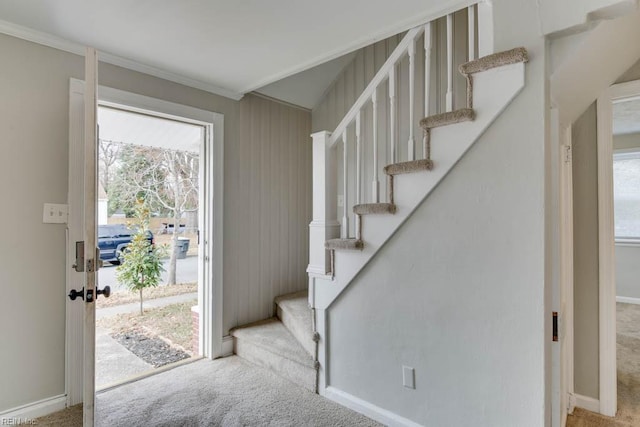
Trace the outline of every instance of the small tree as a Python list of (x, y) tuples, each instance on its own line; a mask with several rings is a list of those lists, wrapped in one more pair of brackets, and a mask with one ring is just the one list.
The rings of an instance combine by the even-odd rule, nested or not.
[(121, 263), (117, 268), (117, 277), (118, 281), (124, 284), (132, 291), (138, 291), (140, 298), (140, 314), (143, 315), (143, 289), (150, 287), (156, 287), (160, 280), (160, 275), (164, 270), (161, 259), (164, 256), (165, 248), (152, 245), (148, 238), (149, 236), (149, 226), (150, 212), (143, 200), (137, 199), (135, 206), (133, 223), (128, 225), (135, 233), (130, 244), (123, 250)]
[(171, 285), (176, 284), (177, 256), (178, 252), (177, 245), (181, 219), (185, 213), (197, 211), (199, 196), (198, 180), (199, 174), (199, 163), (197, 154), (191, 152), (126, 144), (121, 147), (119, 154), (118, 170), (115, 174), (109, 193), (110, 210), (121, 208), (128, 214), (133, 199), (143, 197), (154, 211), (160, 212), (173, 218), (174, 226), (168, 271), (167, 284)]

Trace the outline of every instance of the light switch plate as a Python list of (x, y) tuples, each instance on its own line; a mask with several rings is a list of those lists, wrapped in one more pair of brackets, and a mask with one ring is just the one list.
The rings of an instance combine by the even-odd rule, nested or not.
[(68, 217), (68, 205), (64, 204), (59, 204), (45, 203), (43, 213), (43, 223), (63, 224), (67, 223)]
[(407, 388), (414, 389), (415, 389), (415, 372), (414, 368), (405, 366), (402, 367), (403, 373), (403, 386)]

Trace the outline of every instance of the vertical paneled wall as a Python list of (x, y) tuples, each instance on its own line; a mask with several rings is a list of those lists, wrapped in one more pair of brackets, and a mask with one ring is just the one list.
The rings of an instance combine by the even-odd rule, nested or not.
[(230, 328), (274, 315), (274, 298), (280, 295), (305, 289), (307, 285), (308, 245), (308, 225), (311, 220), (311, 114), (307, 111), (291, 107), (253, 95), (248, 95), (240, 102), (239, 139), (228, 143), (225, 147), (232, 170), (227, 170), (225, 176), (229, 182), (225, 183), (227, 211), (236, 217), (234, 221), (225, 221), (225, 251), (224, 327), (226, 333)]
[[(312, 131), (334, 130), (403, 38), (403, 33), (378, 42), (359, 50), (353, 60), (326, 91), (324, 96), (312, 112)], [(416, 40), (415, 71), (414, 123), (409, 124), (409, 59), (406, 54), (396, 68), (397, 142), (397, 161), (407, 161), (409, 133), (412, 125), (417, 158), (423, 158), (422, 141), (423, 133), (419, 126), (420, 119), (424, 117), (425, 61), (424, 36)], [(430, 84), (432, 95), (430, 102), (430, 114), (444, 112), (447, 83), (446, 54), (446, 16), (432, 23), (432, 57), (430, 75)], [(390, 115), (388, 82), (380, 84), (378, 91), (378, 119), (377, 124), (380, 191), (380, 201), (384, 201), (387, 193), (386, 182), (381, 169), (390, 162), (391, 155), (390, 140)], [(467, 61), (467, 9), (454, 14), (454, 109), (466, 107), (466, 83), (464, 78), (457, 70), (459, 65)], [(372, 144), (373, 125), (372, 106), (369, 101), (362, 115), (362, 131), (363, 155), (361, 189), (364, 203), (372, 202), (373, 153)], [(355, 154), (355, 130), (353, 124), (347, 131), (349, 160), (354, 164)], [(342, 140), (335, 146), (338, 151), (338, 194), (342, 194)], [(355, 167), (351, 167), (348, 176), (348, 194), (351, 202), (356, 193)], [(350, 220), (353, 238), (355, 218), (352, 213)], [(338, 207), (338, 218), (342, 217), (342, 207)]]

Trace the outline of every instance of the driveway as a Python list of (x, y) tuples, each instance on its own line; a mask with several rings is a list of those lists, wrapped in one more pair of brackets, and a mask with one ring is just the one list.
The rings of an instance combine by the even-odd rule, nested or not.
[[(198, 256), (192, 256), (184, 259), (178, 259), (176, 269), (176, 279), (177, 283), (197, 282), (198, 278)], [(100, 288), (106, 285), (110, 286), (112, 291), (121, 290), (126, 290), (126, 287), (117, 282), (116, 277), (116, 266), (110, 264), (105, 262), (105, 264), (103, 268), (99, 270), (99, 282)], [(168, 267), (169, 261), (168, 259), (163, 262), (166, 271), (162, 273), (161, 281), (159, 285), (161, 286), (166, 284), (168, 275)]]

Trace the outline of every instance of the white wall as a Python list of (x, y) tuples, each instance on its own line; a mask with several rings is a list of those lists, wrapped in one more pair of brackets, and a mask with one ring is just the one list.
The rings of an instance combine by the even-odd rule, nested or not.
[[(462, 159), (447, 177), (355, 280), (328, 311), (328, 359), (329, 385), (382, 408), (424, 425), (539, 426), (548, 421), (546, 324), (545, 319), (545, 215), (545, 44), (536, 21), (536, 1), (494, 1), (496, 51), (525, 45), (530, 54), (525, 89)], [(416, 391), (402, 388), (402, 364), (416, 368)]]
[[(84, 61), (81, 57), (0, 34), (0, 50), (4, 59), (0, 72), (0, 141), (6, 152), (0, 158), (0, 181), (4, 183), (0, 191), (4, 205), (13, 207), (0, 212), (3, 236), (0, 242), (0, 326), (2, 341), (0, 358), (0, 412), (64, 393), (65, 339), (65, 225), (42, 224), (43, 202), (65, 203), (67, 199), (68, 161), (69, 77), (83, 78)], [(225, 114), (224, 331), (243, 322), (268, 316), (273, 310), (273, 296), (284, 291), (303, 289), (306, 285), (304, 270), (307, 264), (306, 230), (310, 217), (310, 153), (310, 113), (285, 107), (270, 101), (257, 101), (251, 97), (239, 102), (107, 64), (100, 64), (99, 77), (101, 85)], [(261, 131), (246, 136), (247, 124), (260, 123)], [(259, 223), (247, 224), (247, 218), (267, 218)], [(264, 164), (258, 168), (252, 163), (259, 155)], [(262, 238), (269, 239), (269, 245), (255, 246)], [(282, 215), (282, 208), (292, 213), (288, 217)]]
[(591, 21), (603, 18), (609, 18), (628, 11), (633, 6), (631, 1), (623, 0), (587, 0), (571, 1), (539, 0), (540, 9), (539, 14), (541, 22), (541, 29), (544, 34), (551, 34), (555, 33), (576, 27), (583, 27)]

